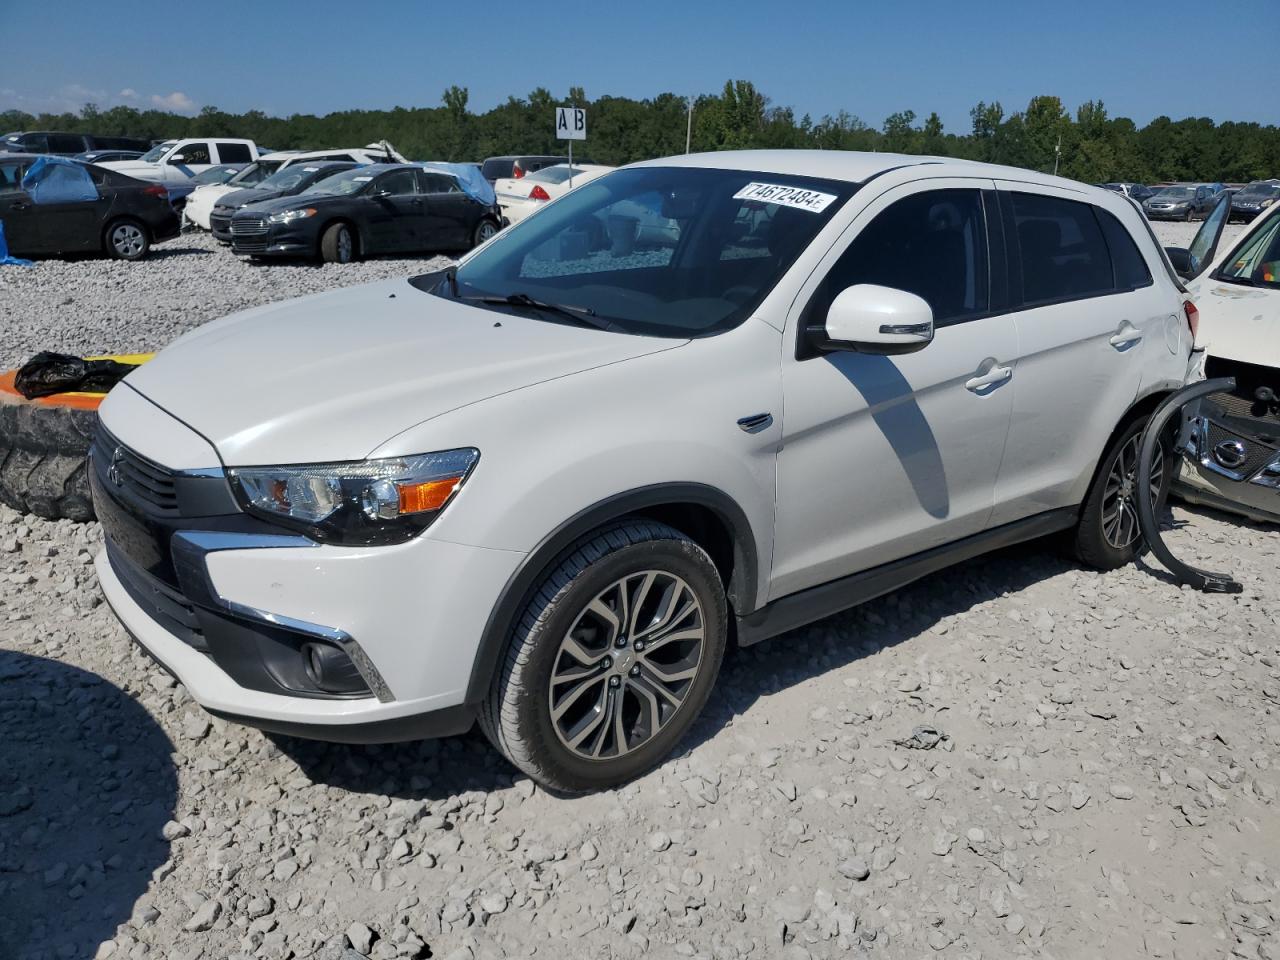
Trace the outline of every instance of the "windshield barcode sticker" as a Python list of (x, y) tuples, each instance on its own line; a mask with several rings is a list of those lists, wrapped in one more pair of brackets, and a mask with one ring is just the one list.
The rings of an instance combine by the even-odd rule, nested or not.
[(817, 213), (822, 212), (836, 199), (835, 195), (789, 186), (754, 182), (748, 184), (735, 194), (733, 199), (762, 202), (795, 208)]

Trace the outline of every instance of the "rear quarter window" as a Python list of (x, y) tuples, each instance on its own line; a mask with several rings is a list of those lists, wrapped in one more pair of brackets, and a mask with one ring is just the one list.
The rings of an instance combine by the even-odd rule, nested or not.
[(1151, 285), (1152, 278), (1146, 262), (1130, 233), (1116, 217), (1107, 211), (1095, 206), (1095, 212), (1104, 235), (1113, 265), (1115, 288), (1120, 291), (1127, 291)]

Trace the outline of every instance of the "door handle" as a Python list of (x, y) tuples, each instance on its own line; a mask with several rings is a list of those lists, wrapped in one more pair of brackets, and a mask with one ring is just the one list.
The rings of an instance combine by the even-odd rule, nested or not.
[(1012, 367), (1006, 366), (993, 365), (987, 372), (971, 378), (965, 382), (965, 389), (976, 392), (988, 387), (1002, 383), (1010, 379), (1013, 373)]
[(10, 210), (20, 211), (29, 209), (31, 205), (30, 203), (23, 201), (15, 201), (10, 204)]
[(1109, 342), (1113, 347), (1122, 348), (1141, 341), (1144, 336), (1140, 330), (1127, 323), (1110, 338)]

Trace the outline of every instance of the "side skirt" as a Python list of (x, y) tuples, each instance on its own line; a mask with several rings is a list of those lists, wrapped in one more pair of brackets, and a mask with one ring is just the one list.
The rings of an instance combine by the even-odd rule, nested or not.
[(988, 552), (1066, 530), (1078, 521), (1078, 508), (1062, 508), (1026, 518), (938, 547), (780, 598), (747, 616), (737, 618), (738, 643), (747, 647), (889, 593), (932, 573)]

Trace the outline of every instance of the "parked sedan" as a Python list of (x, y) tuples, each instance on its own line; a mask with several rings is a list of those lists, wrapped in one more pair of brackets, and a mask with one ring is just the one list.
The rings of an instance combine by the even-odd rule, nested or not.
[(1097, 185), (1101, 187), (1125, 195), (1140, 205), (1154, 195), (1156, 191), (1141, 183), (1127, 182), (1109, 182)]
[(504, 219), (509, 223), (517, 222), (539, 209), (546, 203), (616, 168), (600, 165), (577, 165), (557, 164), (518, 179), (512, 178), (500, 179), (493, 185)]
[(1162, 189), (1143, 203), (1143, 208), (1150, 220), (1180, 220), (1189, 221), (1195, 218), (1205, 216), (1212, 209), (1214, 196), (1209, 187), (1204, 185), (1196, 186), (1169, 186)]
[(1230, 220), (1237, 221), (1250, 222), (1280, 201), (1280, 181), (1254, 181), (1231, 196)]
[(295, 196), (322, 180), (357, 166), (354, 162), (323, 161), (297, 164), (283, 168), (265, 179), (246, 188), (235, 190), (218, 198), (210, 213), (209, 221), (212, 234), (221, 242), (228, 243), (232, 242), (231, 223), (234, 213), (245, 206), (284, 197)]
[(507, 156), (491, 157), (484, 160), (481, 166), (482, 175), (492, 184), (501, 179), (518, 179), (549, 166), (568, 162), (567, 156), (527, 155), (525, 156)]
[(15, 256), (29, 256), (103, 252), (117, 259), (137, 260), (146, 256), (152, 244), (178, 236), (179, 222), (163, 185), (141, 181), (98, 166), (62, 161), (63, 169), (50, 174), (59, 180), (57, 193), (50, 191), (44, 182), (31, 183), (41, 172), (30, 169), (41, 159), (33, 155), (0, 154), (0, 215), (9, 249)]
[(82, 152), (74, 158), (89, 163), (100, 163), (116, 161), (136, 160), (143, 155), (143, 151), (108, 149)]
[(496, 202), (480, 203), (465, 192), (457, 179), (449, 174), (409, 164), (376, 164), (357, 167), (319, 181), (302, 193), (245, 207), (233, 216), (231, 224), (232, 247), (235, 253), (253, 256), (318, 256), (329, 262), (348, 262), (367, 255), (465, 249), (483, 242), (498, 232), (500, 215)]

